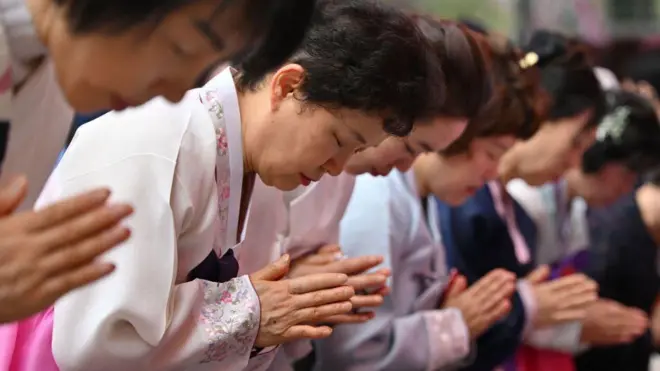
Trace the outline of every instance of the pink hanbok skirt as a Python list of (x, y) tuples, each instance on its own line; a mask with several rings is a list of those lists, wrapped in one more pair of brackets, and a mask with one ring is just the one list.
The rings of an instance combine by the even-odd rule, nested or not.
[(47, 310), (22, 321), (0, 326), (0, 371), (59, 371), (54, 359), (52, 351), (53, 309), (52, 307)]

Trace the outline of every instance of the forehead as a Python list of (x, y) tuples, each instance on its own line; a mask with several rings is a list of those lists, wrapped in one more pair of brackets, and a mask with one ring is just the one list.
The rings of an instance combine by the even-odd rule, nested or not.
[(364, 146), (376, 146), (385, 140), (388, 136), (383, 127), (384, 117), (374, 114), (368, 114), (360, 111), (348, 109), (341, 109), (330, 114), (334, 117), (334, 124), (340, 130), (344, 132), (344, 135), (353, 137), (360, 142), (364, 141)]
[(468, 119), (464, 118), (436, 118), (436, 119), (415, 125), (411, 134), (407, 137), (408, 141), (421, 147), (429, 147), (424, 149), (428, 151), (438, 151), (445, 148), (466, 129)]

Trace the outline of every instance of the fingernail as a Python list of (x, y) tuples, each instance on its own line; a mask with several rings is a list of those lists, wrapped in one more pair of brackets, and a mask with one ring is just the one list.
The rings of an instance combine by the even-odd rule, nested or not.
[(381, 256), (371, 256), (369, 259), (370, 262), (377, 263), (381, 262), (383, 259), (383, 257)]
[(343, 253), (339, 252), (337, 252), (334, 256), (334, 260), (337, 261), (345, 259), (346, 257)]
[(289, 262), (290, 258), (289, 254), (285, 254), (281, 256), (280, 261), (284, 264)]

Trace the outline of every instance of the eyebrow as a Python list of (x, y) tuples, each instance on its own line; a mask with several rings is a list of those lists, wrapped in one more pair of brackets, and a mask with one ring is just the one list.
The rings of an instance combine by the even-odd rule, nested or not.
[(194, 20), (193, 22), (196, 27), (206, 38), (210, 42), (212, 46), (215, 51), (219, 52), (223, 51), (225, 47), (225, 43), (223, 39), (216, 32), (213, 28), (208, 20)]
[(196, 27), (208, 40), (216, 51), (222, 51), (225, 47), (225, 43), (222, 37), (218, 35), (216, 31), (213, 29), (212, 24), (216, 17), (228, 8), (235, 0), (222, 0), (213, 11), (210, 16), (207, 20), (193, 20), (193, 22)]

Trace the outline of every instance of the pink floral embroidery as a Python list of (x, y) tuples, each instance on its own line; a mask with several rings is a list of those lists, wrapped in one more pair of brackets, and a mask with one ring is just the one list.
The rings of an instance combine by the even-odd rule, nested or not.
[(231, 294), (227, 291), (225, 291), (220, 299), (222, 303), (231, 303), (233, 300)]
[(223, 245), (226, 244), (227, 236), (230, 192), (230, 169), (228, 151), (228, 142), (226, 128), (226, 123), (224, 117), (224, 110), (221, 100), (221, 93), (213, 88), (200, 92), (200, 99), (207, 109), (212, 119), (216, 136), (217, 153), (216, 166), (216, 176), (218, 200), (218, 214), (220, 222), (220, 226), (219, 237)]
[(218, 155), (220, 156), (224, 156), (227, 154), (228, 144), (226, 133), (224, 129), (220, 129), (216, 130), (216, 136)]
[[(258, 329), (260, 314), (259, 301), (248, 277), (243, 276), (221, 284), (201, 280), (205, 294), (205, 304), (199, 319), (206, 329), (208, 339), (208, 347), (201, 362), (204, 363), (226, 361), (232, 357), (250, 352)], [(226, 130), (226, 125), (220, 92), (211, 89), (200, 93), (200, 99), (207, 109), (213, 121), (216, 137), (217, 148), (216, 171), (216, 177), (218, 200), (219, 235), (221, 247), (227, 244), (227, 237), (229, 206), (229, 202), (231, 194), (230, 183), (231, 175), (228, 151), (228, 142)]]
[(199, 319), (205, 325), (209, 341), (209, 345), (205, 353), (202, 363), (216, 362), (221, 361), (233, 354), (244, 354), (250, 351), (258, 329), (260, 308), (258, 304), (259, 300), (254, 291), (248, 277), (243, 276), (221, 284), (205, 281), (200, 281), (203, 286), (205, 304)]

